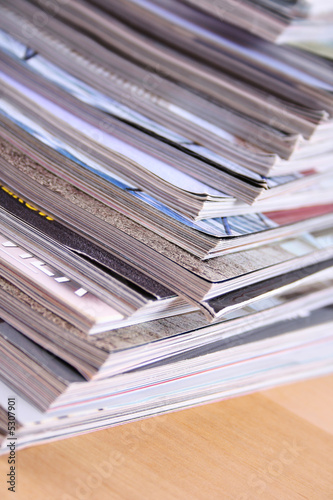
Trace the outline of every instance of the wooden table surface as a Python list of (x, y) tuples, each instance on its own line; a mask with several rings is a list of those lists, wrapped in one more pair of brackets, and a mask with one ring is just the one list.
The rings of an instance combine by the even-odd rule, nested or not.
[(86, 435), (24, 450), (18, 453), (16, 493), (7, 492), (4, 478), (8, 468), (7, 457), (0, 457), (0, 498), (22, 500), (215, 500), (333, 500), (333, 375), (247, 396), (133, 423)]

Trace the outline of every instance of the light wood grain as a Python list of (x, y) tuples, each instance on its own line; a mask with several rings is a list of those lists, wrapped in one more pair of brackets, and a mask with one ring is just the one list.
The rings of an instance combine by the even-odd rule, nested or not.
[(7, 492), (4, 479), (8, 466), (6, 457), (0, 458), (0, 499), (39, 500), (215, 500), (333, 500), (333, 438), (332, 434), (333, 412), (333, 376), (279, 388), (261, 393), (183, 411), (21, 451), (18, 455), (17, 493)]

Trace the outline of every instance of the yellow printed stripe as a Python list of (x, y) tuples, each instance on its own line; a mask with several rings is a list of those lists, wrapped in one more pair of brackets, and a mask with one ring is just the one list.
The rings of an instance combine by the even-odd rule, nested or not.
[(38, 209), (27, 202), (26, 202), (20, 198), (19, 197), (19, 196), (15, 194), (11, 191), (5, 186), (0, 183), (0, 188), (19, 202), (23, 204), (29, 209), (33, 211), (37, 211), (39, 215), (44, 217), (48, 220), (53, 221), (54, 219)]

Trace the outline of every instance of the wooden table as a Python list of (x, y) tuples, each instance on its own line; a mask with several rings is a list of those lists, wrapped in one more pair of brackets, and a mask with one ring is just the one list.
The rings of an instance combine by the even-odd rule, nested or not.
[(18, 452), (17, 493), (7, 492), (4, 478), (8, 467), (6, 456), (0, 458), (0, 498), (22, 500), (215, 500), (333, 500), (333, 375), (218, 403), (179, 412), (25, 450)]

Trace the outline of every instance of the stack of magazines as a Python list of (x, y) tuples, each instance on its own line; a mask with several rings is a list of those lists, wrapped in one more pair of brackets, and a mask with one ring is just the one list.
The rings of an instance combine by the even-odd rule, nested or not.
[[(190, 0), (65, 0), (50, 2), (35, 0), (0, 1), (0, 453), (8, 451), (8, 409), (17, 400), (16, 444), (19, 448), (212, 401), (333, 372), (333, 65), (329, 55), (333, 13), (333, 1), (220, 0), (215, 2)], [(304, 47), (316, 43), (322, 48), (313, 50)]]

